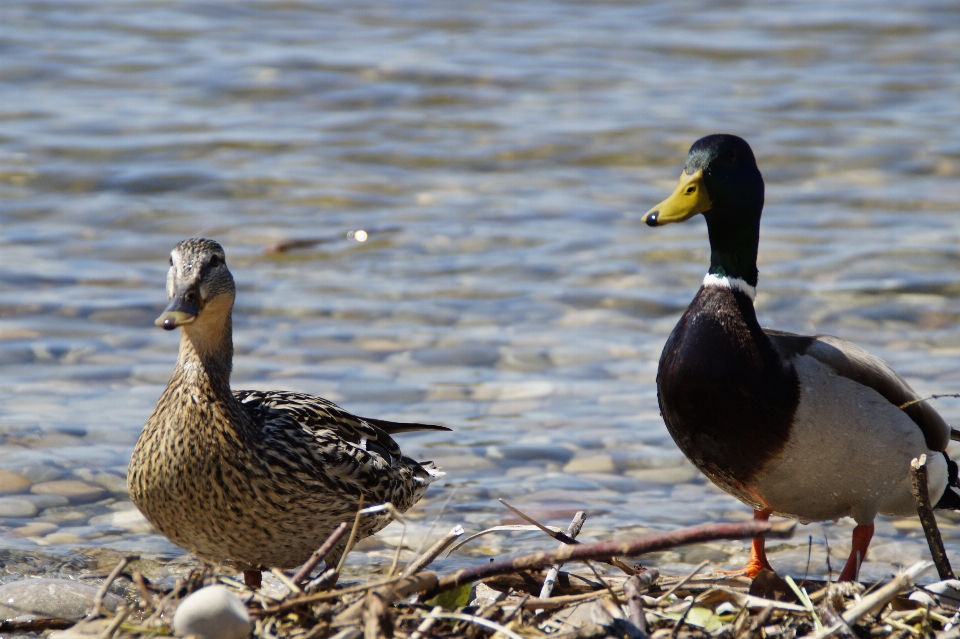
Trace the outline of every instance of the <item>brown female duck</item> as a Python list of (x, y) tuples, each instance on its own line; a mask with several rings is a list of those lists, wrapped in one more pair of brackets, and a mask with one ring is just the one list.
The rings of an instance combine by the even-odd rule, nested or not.
[[(390, 435), (411, 430), (450, 430), (443, 427), (360, 418), (317, 396), (280, 391), (231, 391), (230, 379), (233, 351), (231, 315), (236, 289), (221, 245), (205, 238), (181, 241), (172, 251), (167, 281), (168, 306), (155, 323), (168, 330), (181, 329), (179, 357), (172, 376), (137, 443), (129, 466), (128, 481), (133, 501), (150, 522), (170, 540), (206, 561), (243, 570), (248, 583), (258, 586), (262, 568), (292, 568), (302, 564), (340, 522), (353, 520), (360, 504), (371, 505), (389, 502), (402, 513), (416, 503), (433, 481), (444, 475), (428, 463), (419, 463), (403, 455)], [(390, 522), (389, 514), (361, 516), (358, 537), (369, 536)], [(343, 541), (327, 559), (333, 564), (344, 551)]]

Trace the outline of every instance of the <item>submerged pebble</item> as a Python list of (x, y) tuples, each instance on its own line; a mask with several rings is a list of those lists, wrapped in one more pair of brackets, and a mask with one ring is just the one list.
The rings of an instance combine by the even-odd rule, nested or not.
[(26, 499), (18, 497), (0, 497), (0, 518), (17, 518), (32, 517), (37, 514), (38, 508), (33, 503)]
[(246, 608), (238, 596), (223, 586), (215, 585), (205, 587), (189, 595), (178, 607), (174, 615), (173, 624), (175, 633), (180, 636), (194, 635), (202, 639), (241, 639), (249, 633), (252, 627)]
[(98, 485), (113, 493), (120, 493), (124, 494), (128, 493), (125, 478), (112, 473), (87, 469), (76, 470), (74, 474), (89, 483)]
[(29, 501), (35, 505), (38, 509), (55, 508), (66, 506), (69, 504), (69, 499), (63, 496), (59, 495), (31, 494), (18, 495), (18, 497)]
[(613, 458), (609, 455), (603, 453), (573, 457), (563, 468), (563, 472), (568, 473), (610, 473), (615, 472), (616, 468)]
[(657, 468), (630, 470), (625, 473), (629, 477), (643, 482), (647, 482), (667, 484), (681, 484), (692, 481), (698, 477), (700, 473), (696, 468), (691, 465), (686, 465), (667, 468)]
[(78, 504), (96, 501), (106, 496), (107, 492), (103, 486), (78, 480), (56, 480), (34, 484), (31, 490), (34, 494), (51, 495), (57, 495), (65, 497), (72, 503)]
[(37, 519), (41, 521), (59, 524), (77, 525), (88, 520), (91, 514), (79, 510), (59, 508), (49, 508)]
[(106, 526), (115, 528), (119, 528), (131, 533), (149, 533), (154, 532), (154, 528), (136, 508), (132, 509), (109, 513), (91, 518), (88, 523), (92, 526)]
[(454, 455), (448, 456), (434, 455), (433, 460), (437, 466), (443, 469), (455, 469), (459, 471), (469, 470), (474, 471), (480, 470), (493, 469), (496, 465), (491, 461), (483, 457), (468, 455)]
[(507, 445), (499, 446), (491, 445), (486, 448), (486, 456), (491, 459), (504, 459), (514, 461), (542, 462), (547, 460), (565, 463), (574, 456), (574, 452), (560, 445)]
[[(72, 619), (79, 619), (87, 614), (92, 608), (98, 588), (70, 580), (44, 578), (18, 580), (0, 586), (0, 619), (27, 619), (39, 616)], [(103, 602), (106, 609), (113, 611), (120, 602), (120, 598), (108, 593)]]
[(16, 537), (26, 538), (43, 536), (55, 531), (59, 528), (56, 524), (48, 522), (35, 521), (23, 526), (12, 529), (7, 534)]
[(21, 493), (27, 490), (32, 484), (31, 480), (23, 475), (13, 471), (0, 469), (0, 495), (5, 495)]
[(68, 529), (51, 533), (45, 536), (36, 542), (40, 545), (69, 544), (76, 544), (84, 541), (84, 537)]
[(35, 484), (53, 481), (59, 479), (65, 475), (65, 471), (57, 466), (44, 463), (30, 465), (21, 469), (20, 473)]

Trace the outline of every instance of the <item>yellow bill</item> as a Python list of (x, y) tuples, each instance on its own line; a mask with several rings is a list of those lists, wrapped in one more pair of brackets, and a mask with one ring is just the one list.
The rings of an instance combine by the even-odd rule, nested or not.
[(671, 195), (644, 215), (642, 221), (650, 226), (659, 226), (671, 223), (682, 222), (696, 215), (707, 211), (711, 208), (712, 204), (703, 181), (703, 173), (702, 169), (691, 175), (681, 173), (679, 184)]

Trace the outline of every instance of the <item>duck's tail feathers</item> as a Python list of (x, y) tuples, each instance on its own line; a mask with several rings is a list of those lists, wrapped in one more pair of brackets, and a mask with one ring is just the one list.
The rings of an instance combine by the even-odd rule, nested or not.
[(364, 417), (362, 420), (378, 427), (390, 435), (407, 432), (420, 431), (451, 431), (449, 427), (428, 424), (410, 423), (403, 423), (393, 422), (386, 420)]
[(946, 459), (948, 470), (948, 484), (943, 494), (934, 507), (936, 509), (947, 509), (960, 511), (960, 474), (957, 462), (952, 460), (944, 452), (943, 454)]
[(418, 477), (417, 480), (429, 484), (445, 476), (447, 474), (444, 472), (431, 461), (426, 461), (424, 462), (419, 462), (421, 467), (427, 472), (428, 476), (422, 478)]

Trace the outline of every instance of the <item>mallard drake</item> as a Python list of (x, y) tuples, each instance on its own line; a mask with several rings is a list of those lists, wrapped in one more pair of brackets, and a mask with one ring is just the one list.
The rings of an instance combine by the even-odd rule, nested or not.
[[(804, 336), (760, 327), (753, 304), (758, 280), (757, 259), (760, 222), (764, 201), (764, 182), (749, 144), (739, 137), (723, 134), (706, 136), (692, 144), (675, 193), (642, 216), (649, 227), (681, 222), (701, 213), (706, 219), (711, 251), (710, 267), (701, 287), (666, 342), (658, 365), (657, 386), (660, 410), (670, 434), (690, 461), (718, 486), (754, 509), (756, 518), (765, 519), (774, 514), (811, 522), (851, 517), (856, 521), (851, 552), (839, 579), (855, 580), (872, 538), (876, 514), (903, 516), (916, 514), (910, 479), (910, 461), (924, 453), (928, 457), (929, 494), (938, 507), (960, 507), (955, 465), (945, 454), (952, 432), (938, 413), (919, 397), (885, 362), (846, 340), (824, 335)], [(751, 577), (769, 567), (762, 539), (755, 539), (745, 573)]]
[[(156, 529), (178, 545), (206, 561), (243, 570), (247, 583), (258, 587), (262, 568), (292, 568), (304, 563), (340, 522), (352, 523), (361, 502), (367, 506), (389, 502), (401, 513), (416, 503), (432, 481), (444, 475), (429, 462), (419, 463), (403, 455), (390, 435), (411, 430), (450, 430), (441, 426), (397, 423), (354, 416), (321, 397), (282, 391), (230, 391), (233, 349), (231, 320), (236, 288), (221, 245), (208, 239), (188, 239), (177, 244), (170, 255), (167, 288), (169, 304), (155, 323), (167, 330), (180, 329), (179, 356), (173, 374), (137, 442), (129, 464), (128, 483), (133, 502)], [(361, 516), (358, 539), (372, 534), (390, 522), (389, 513)], [(344, 550), (343, 541), (326, 560), (334, 565)]]

